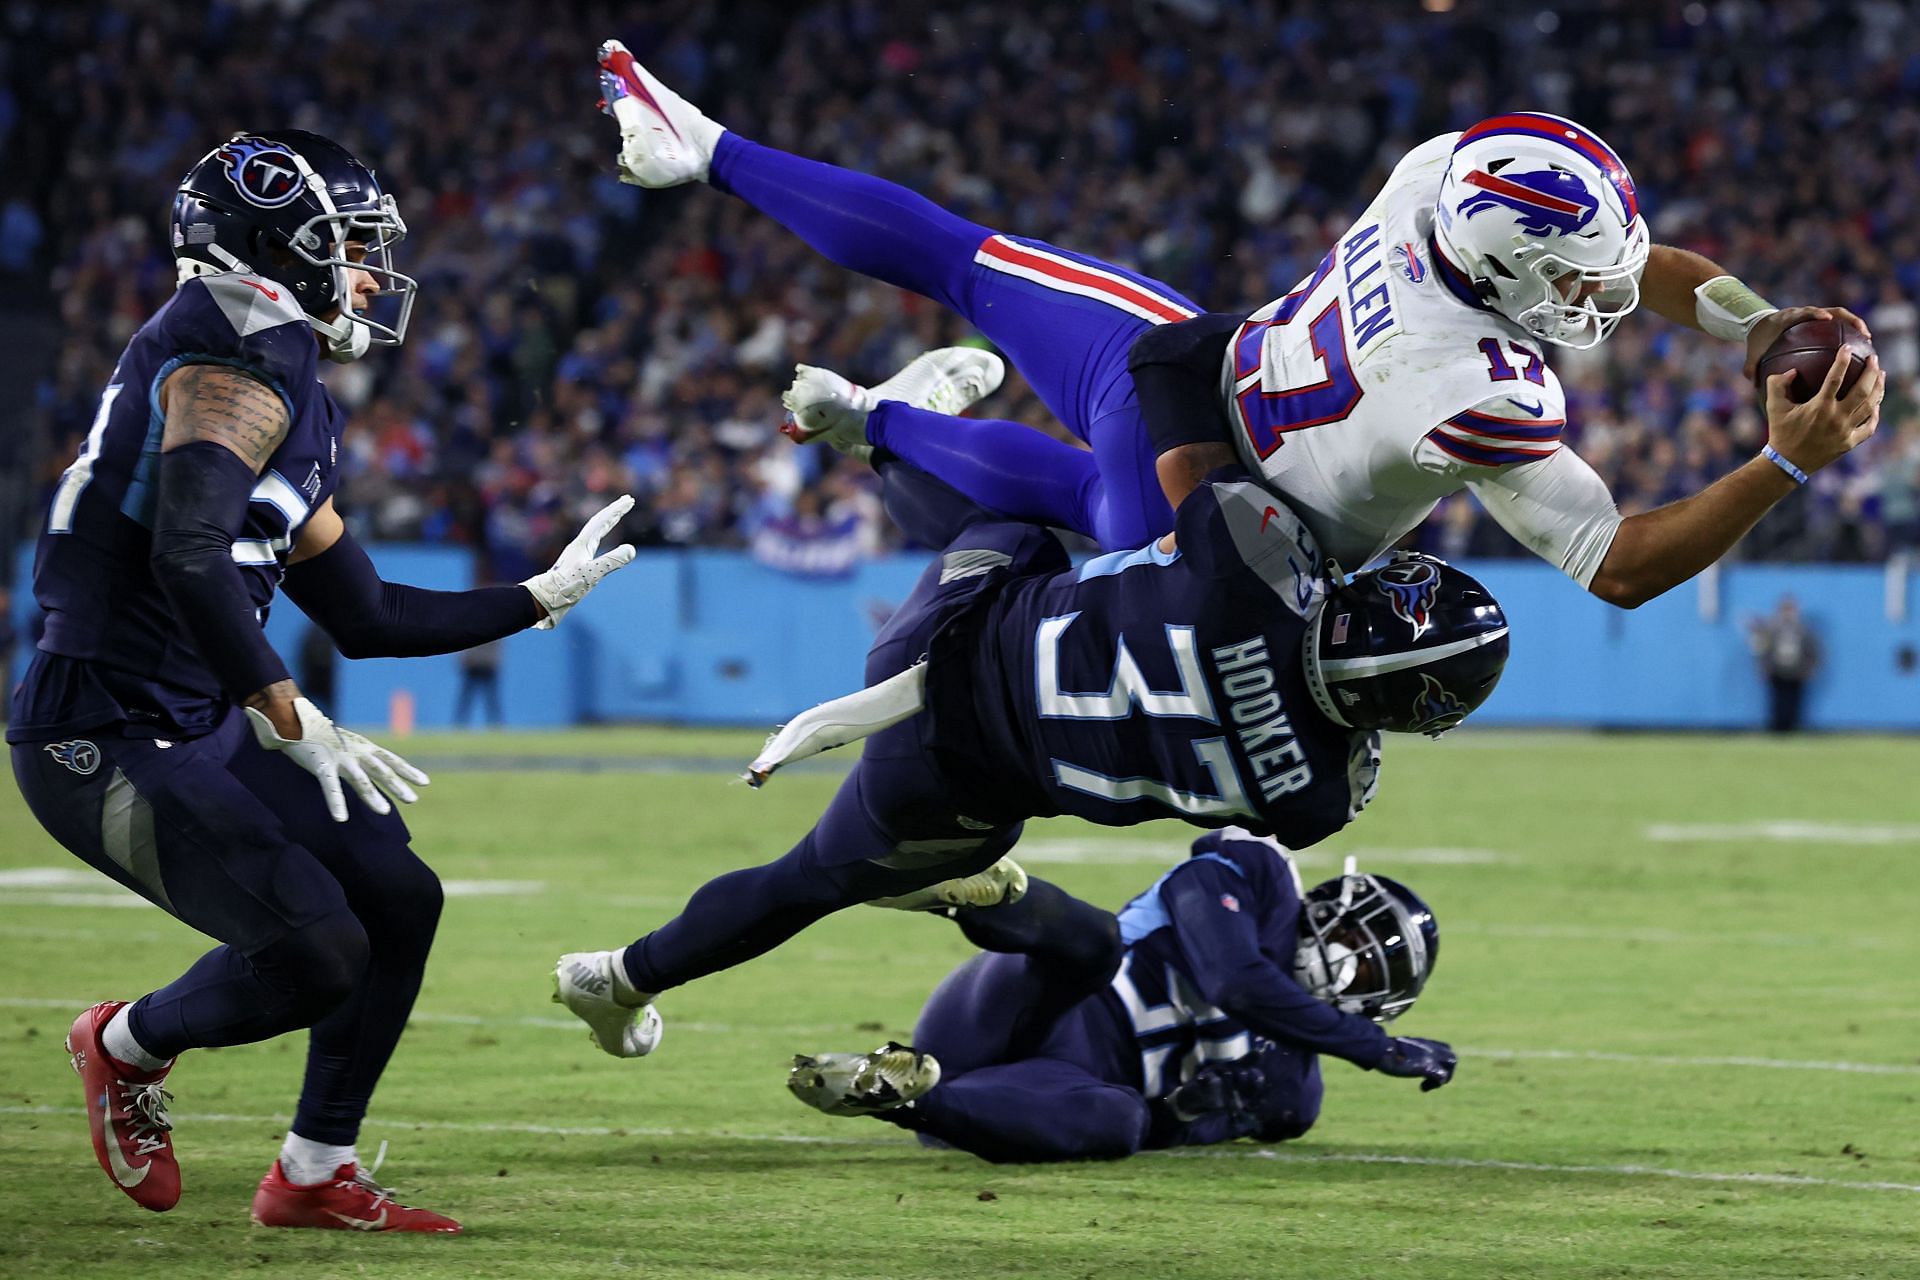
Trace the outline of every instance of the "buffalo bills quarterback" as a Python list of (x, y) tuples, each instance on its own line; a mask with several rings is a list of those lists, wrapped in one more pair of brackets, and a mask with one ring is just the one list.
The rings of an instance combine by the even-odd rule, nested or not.
[(416, 282), (394, 268), (392, 249), (406, 231), (395, 200), (354, 155), (312, 132), (236, 134), (197, 163), (177, 188), (170, 224), (178, 291), (133, 336), (116, 366), (79, 454), (57, 483), (38, 543), (33, 590), (47, 622), (7, 727), (15, 777), (34, 815), (75, 856), (220, 943), (177, 979), (131, 1002), (110, 999), (78, 1015), (68, 1037), (100, 1165), (120, 1190), (148, 1210), (169, 1210), (181, 1195), (165, 1083), (180, 1053), (311, 1029), (304, 1086), (280, 1155), (260, 1183), (251, 1214), (265, 1226), (456, 1233), (454, 1219), (397, 1204), (361, 1167), (354, 1143), (372, 1092), (403, 1030), (425, 966), (443, 895), (390, 801), (413, 802), (426, 776), (391, 752), (336, 724), (300, 692), (261, 627), (280, 586), (351, 657), (444, 654), (558, 620), (609, 572), (632, 559), (631, 547), (595, 552), (632, 501), (625, 497), (596, 515), (550, 570), (519, 585), (440, 593), (383, 581), (333, 507), (345, 415), (316, 375), (320, 356), (342, 363), (404, 340)]
[(1354, 869), (1304, 892), (1292, 857), (1272, 839), (1230, 827), (1201, 835), (1185, 859), (1113, 916), (1036, 877), (992, 906), (949, 906), (945, 912), (980, 951), (941, 981), (920, 1015), (911, 1047), (892, 1043), (872, 1052), (797, 1056), (787, 1080), (801, 1102), (831, 1115), (871, 1115), (920, 1134), (928, 1145), (958, 1147), (990, 1160), (1021, 1162), (1125, 1157), (1143, 1149), (1206, 1145), (1244, 1137), (1272, 1143), (1302, 1136), (1318, 1119), (1323, 1090), (1319, 1058), (1328, 1054), (1389, 1075), (1420, 1079), (1423, 1092), (1448, 1084), (1458, 1060), (1439, 1040), (1390, 1036), (1381, 1026), (1411, 1009), (1437, 962), (1440, 932), (1432, 911), (1406, 885)]
[[(1605, 601), (1631, 608), (1689, 578), (1724, 555), (1768, 509), (1875, 430), (1885, 381), (1875, 362), (1841, 395), (1848, 354), (1807, 404), (1792, 403), (1785, 374), (1768, 384), (1769, 443), (1759, 456), (1696, 494), (1653, 511), (1622, 517), (1601, 478), (1563, 442), (1567, 405), (1545, 349), (1596, 345), (1642, 300), (1667, 319), (1746, 346), (1748, 372), (1786, 326), (1813, 317), (1862, 323), (1842, 308), (1775, 308), (1710, 260), (1651, 240), (1628, 169), (1595, 133), (1559, 116), (1515, 111), (1427, 141), (1403, 157), (1379, 195), (1293, 292), (1251, 313), (1211, 314), (1166, 284), (1071, 251), (968, 221), (893, 183), (756, 144), (726, 129), (660, 82), (616, 40), (598, 54), (606, 108), (620, 124), (622, 180), (651, 189), (704, 181), (759, 208), (839, 265), (933, 298), (969, 321), (1003, 351), (1085, 451), (1008, 422), (956, 418), (804, 365), (786, 397), (796, 436), (850, 449), (882, 446), (1002, 514), (1084, 532), (1109, 549), (1140, 546), (1172, 525), (1155, 466), (1201, 474), (1234, 456), (1291, 505), (1333, 560), (1358, 567), (1396, 543), (1447, 495), (1470, 488), (1509, 533)], [(950, 368), (948, 409), (992, 390), (1001, 373), (977, 354)]]

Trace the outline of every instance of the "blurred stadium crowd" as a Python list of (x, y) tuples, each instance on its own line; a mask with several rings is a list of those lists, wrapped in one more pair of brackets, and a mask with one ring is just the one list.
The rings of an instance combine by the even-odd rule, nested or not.
[[(889, 543), (865, 470), (781, 439), (778, 394), (798, 359), (876, 381), (924, 347), (965, 339), (965, 328), (926, 301), (840, 272), (742, 204), (704, 191), (643, 193), (613, 180), (614, 125), (594, 112), (593, 49), (618, 33), (670, 83), (748, 137), (898, 179), (981, 221), (1131, 264), (1222, 310), (1259, 305), (1302, 278), (1410, 145), (1513, 106), (1566, 113), (1597, 129), (1629, 160), (1657, 239), (1707, 252), (1778, 302), (1842, 303), (1868, 317), (1892, 379), (1882, 433), (1766, 520), (1744, 553), (1771, 558), (1868, 559), (1920, 542), (1920, 27), (1899, 3), (1589, 0), (1521, 5), (1462, 0), (1445, 15), (1399, 0), (1337, 6), (1276, 0), (952, 0), (948, 3), (427, 3), (423, 0), (117, 0), (85, 5), (10, 5), (0, 16), (7, 80), (0, 115), (0, 273), (41, 291), (64, 332), (35, 397), (44, 486), (73, 455), (123, 341), (174, 286), (163, 227), (174, 180), (232, 129), (294, 125), (333, 135), (375, 164), (410, 224), (399, 264), (423, 283), (408, 344), (327, 376), (357, 422), (341, 505), (365, 538), (449, 540), (476, 547), (494, 578), (532, 573), (591, 507), (629, 488), (642, 498), (625, 532), (640, 544), (748, 546), (799, 571), (831, 572)], [(1759, 447), (1764, 428), (1734, 350), (1643, 315), (1594, 353), (1559, 353), (1576, 445), (1633, 511), (1683, 496)], [(1444, 555), (1521, 553), (1464, 494), (1415, 535)], [(1013, 379), (982, 411), (1044, 425), (1040, 404)]]

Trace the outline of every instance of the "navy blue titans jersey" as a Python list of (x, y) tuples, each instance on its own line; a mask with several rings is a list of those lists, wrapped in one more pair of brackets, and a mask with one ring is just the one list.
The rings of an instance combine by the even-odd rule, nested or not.
[(318, 343), (288, 288), (262, 277), (235, 273), (189, 279), (132, 338), (117, 364), (79, 455), (58, 481), (37, 548), (33, 590), (47, 621), (33, 666), (15, 697), (8, 739), (21, 741), (120, 724), (130, 736), (191, 736), (210, 730), (224, 708), (224, 694), (171, 609), (148, 564), (163, 427), (159, 387), (176, 368), (189, 363), (225, 364), (246, 370), (278, 391), (288, 406), (292, 427), (260, 477), (231, 552), (263, 621), (296, 535), (310, 512), (333, 494), (343, 413), (317, 378)]
[[(1066, 812), (1108, 826), (1172, 817), (1210, 828), (1234, 823), (1304, 848), (1345, 826), (1371, 796), (1378, 760), (1378, 737), (1333, 725), (1312, 703), (1302, 669), (1303, 636), (1325, 593), (1320, 559), (1306, 526), (1237, 467), (1218, 470), (1182, 503), (1175, 519), (1176, 550), (1167, 554), (1158, 545), (1100, 556), (1067, 573), (1014, 579), (982, 610), (966, 671), (966, 728), (979, 742), (943, 744), (949, 754), (966, 753), (974, 777), (1036, 817)], [(930, 668), (930, 684), (947, 684), (938, 661)]]
[(1148, 1098), (1161, 1097), (1209, 1063), (1231, 1062), (1247, 1056), (1260, 1038), (1372, 1065), (1385, 1049), (1387, 1035), (1369, 1020), (1342, 1012), (1307, 992), (1290, 978), (1299, 941), (1300, 890), (1291, 865), (1266, 841), (1222, 840), (1218, 849), (1198, 851), (1129, 903), (1118, 915), (1126, 956), (1107, 990), (1097, 998), (1106, 1004), (1116, 1036), (1131, 1037), (1138, 1052), (1140, 1089)]

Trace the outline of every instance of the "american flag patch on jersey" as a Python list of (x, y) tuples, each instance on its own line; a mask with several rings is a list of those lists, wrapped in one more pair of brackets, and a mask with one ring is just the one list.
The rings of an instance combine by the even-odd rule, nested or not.
[(1220, 897), (1220, 903), (1227, 910), (1237, 913), (1241, 910), (1239, 900), (1232, 893), (1223, 893)]

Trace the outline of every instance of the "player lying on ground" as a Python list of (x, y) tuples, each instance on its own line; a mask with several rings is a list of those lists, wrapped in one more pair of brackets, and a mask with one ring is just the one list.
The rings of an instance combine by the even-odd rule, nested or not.
[(872, 1053), (796, 1057), (788, 1087), (805, 1103), (835, 1116), (868, 1114), (993, 1161), (1034, 1161), (1125, 1157), (1145, 1148), (1205, 1145), (1250, 1136), (1269, 1143), (1301, 1136), (1316, 1122), (1322, 1097), (1321, 1053), (1437, 1088), (1452, 1079), (1456, 1055), (1440, 1041), (1390, 1037), (1378, 1026), (1410, 1009), (1436, 962), (1440, 935), (1432, 914), (1418, 897), (1393, 880), (1349, 872), (1303, 895), (1293, 862), (1274, 841), (1230, 827), (1195, 839), (1190, 856), (1114, 916), (1036, 878), (995, 906), (947, 908), (947, 913), (981, 950), (938, 985), (920, 1016), (911, 1047), (890, 1044)]
[[(1540, 345), (1593, 346), (1644, 298), (1665, 318), (1746, 345), (1748, 368), (1788, 324), (1814, 317), (1860, 321), (1840, 308), (1773, 308), (1706, 258), (1650, 242), (1628, 171), (1601, 139), (1570, 121), (1536, 113), (1504, 114), (1422, 144), (1404, 157), (1377, 198), (1294, 292), (1250, 314), (1212, 315), (1165, 284), (1067, 250), (972, 223), (891, 182), (765, 148), (724, 129), (656, 80), (615, 40), (599, 54), (607, 106), (622, 126), (621, 177), (651, 189), (702, 180), (748, 201), (839, 265), (933, 298), (966, 319), (1003, 350), (1087, 453), (1010, 422), (950, 418), (879, 399), (835, 374), (806, 369), (787, 397), (802, 435), (885, 447), (997, 512), (1088, 533), (1108, 549), (1138, 546), (1172, 525), (1154, 473), (1156, 459), (1205, 471), (1228, 448), (1290, 504), (1334, 560), (1363, 566), (1417, 525), (1442, 497), (1470, 487), (1508, 532), (1603, 599), (1630, 608), (1684, 581), (1723, 555), (1777, 500), (1874, 431), (1885, 384), (1876, 363), (1844, 398), (1831, 386), (1803, 407), (1768, 388), (1769, 446), (1759, 458), (1689, 498), (1623, 519), (1599, 476), (1562, 443), (1566, 401)], [(1156, 397), (1128, 369), (1205, 365)], [(1159, 326), (1183, 327), (1162, 345), (1135, 342)], [(1208, 450), (1196, 459), (1165, 458), (1174, 443)]]
[(1066, 813), (1116, 827), (1172, 816), (1209, 828), (1239, 823), (1303, 848), (1344, 827), (1369, 800), (1377, 771), (1378, 730), (1437, 733), (1456, 725), (1490, 693), (1507, 657), (1507, 626), (1497, 604), (1474, 579), (1431, 558), (1409, 557), (1346, 583), (1328, 578), (1312, 534), (1236, 465), (1169, 494), (1177, 508), (1174, 533), (1135, 551), (1110, 553), (1073, 568), (1055, 535), (1035, 525), (1007, 522), (902, 461), (878, 454), (888, 514), (917, 541), (944, 549), (878, 635), (867, 657), (865, 690), (802, 715), (775, 737), (749, 772), (759, 782), (788, 760), (866, 735), (863, 753), (816, 827), (780, 860), (721, 876), (696, 892), (679, 917), (621, 950), (568, 954), (557, 964), (555, 998), (585, 1020), (606, 1052), (638, 1057), (659, 1040), (658, 994), (762, 954), (829, 913), (878, 898), (899, 905), (998, 899), (1009, 873), (1002, 859), (1028, 818)]
[[(253, 1220), (269, 1225), (457, 1232), (451, 1218), (398, 1205), (361, 1170), (353, 1147), (373, 1089), (406, 1024), (437, 922), (442, 892), (387, 798), (411, 803), (427, 776), (362, 736), (339, 728), (297, 688), (261, 630), (277, 584), (352, 657), (444, 654), (558, 620), (633, 550), (594, 551), (632, 502), (625, 497), (596, 515), (551, 570), (519, 585), (440, 593), (382, 581), (332, 506), (345, 415), (316, 376), (318, 355), (342, 362), (403, 340), (415, 282), (393, 269), (391, 247), (405, 232), (395, 203), (361, 162), (324, 137), (289, 131), (234, 137), (191, 169), (176, 194), (171, 227), (179, 290), (128, 342), (79, 456), (58, 482), (38, 548), (33, 588), (47, 622), (6, 731), (18, 786), (43, 827), (80, 859), (221, 943), (175, 981), (131, 1003), (107, 1001), (79, 1015), (68, 1037), (102, 1169), (146, 1209), (170, 1209), (181, 1191), (162, 1082), (183, 1050), (249, 1043), (312, 1027), (305, 1083), (285, 1146), (253, 1200)], [(390, 325), (363, 314), (379, 295), (399, 295)]]

